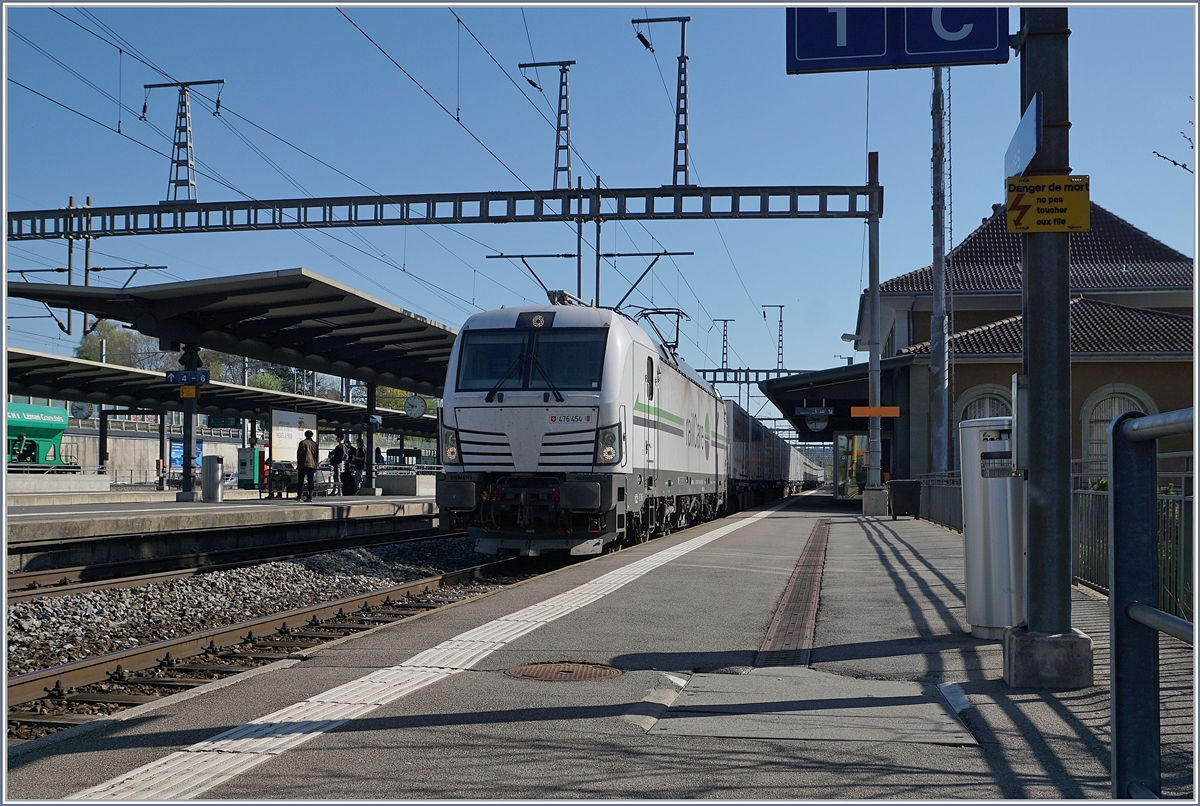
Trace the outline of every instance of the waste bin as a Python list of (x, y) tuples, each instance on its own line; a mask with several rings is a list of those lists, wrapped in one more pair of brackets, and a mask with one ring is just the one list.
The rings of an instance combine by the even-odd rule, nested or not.
[(223, 457), (218, 455), (202, 456), (201, 478), (202, 500), (206, 502), (222, 502), (224, 477), (223, 468)]
[(921, 482), (917, 480), (892, 480), (887, 483), (889, 508), (894, 519), (900, 515), (915, 516), (919, 518), (920, 514), (920, 490)]
[(998, 639), (1003, 637), (1004, 628), (1023, 624), (1025, 609), (1025, 549), (1023, 537), (1024, 481), (1012, 473), (1012, 417), (999, 417), (970, 420), (960, 423), (959, 441), (963, 504), (966, 615), (972, 634), (979, 638)]

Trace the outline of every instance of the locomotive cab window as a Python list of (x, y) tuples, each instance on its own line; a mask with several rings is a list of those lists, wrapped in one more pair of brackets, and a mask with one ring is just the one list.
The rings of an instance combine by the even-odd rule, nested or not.
[(550, 390), (597, 391), (601, 388), (605, 347), (609, 330), (605, 328), (556, 328), (542, 331), (515, 330), (475, 330), (464, 333), (461, 340), (457, 384), (457, 391), (524, 390)]
[(654, 367), (653, 358), (648, 356), (647, 359), (646, 381), (647, 387), (647, 396), (648, 400), (653, 400), (654, 392)]
[(534, 333), (533, 359), (528, 375), (528, 388), (541, 390), (552, 388), (578, 390), (599, 390), (601, 381), (606, 338), (609, 330), (602, 328), (564, 328)]
[(459, 359), (457, 388), (461, 391), (488, 391), (494, 388), (505, 389), (519, 389), (522, 385), (522, 359), (525, 353), (528, 336), (527, 332), (507, 330), (480, 330), (463, 333), (462, 347)]

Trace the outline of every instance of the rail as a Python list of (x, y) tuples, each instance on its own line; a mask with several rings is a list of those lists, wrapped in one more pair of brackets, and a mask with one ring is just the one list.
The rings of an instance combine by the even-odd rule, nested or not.
[(920, 501), (920, 517), (961, 532), (963, 527), (961, 475), (960, 471), (945, 472), (919, 475), (917, 479), (921, 482)]
[(1109, 536), (1108, 559), (1109, 576), (1111, 697), (1110, 701), (1112, 797), (1144, 799), (1161, 797), (1159, 630), (1192, 644), (1192, 624), (1146, 603), (1157, 600), (1159, 564), (1156, 558), (1158, 539), (1157, 438), (1189, 434), (1193, 431), (1194, 410), (1189, 408), (1152, 416), (1132, 411), (1115, 418), (1108, 428), (1109, 466)]

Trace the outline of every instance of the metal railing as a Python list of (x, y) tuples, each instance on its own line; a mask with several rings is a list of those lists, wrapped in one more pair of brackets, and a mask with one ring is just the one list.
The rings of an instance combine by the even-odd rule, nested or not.
[[(126, 420), (109, 417), (107, 427), (109, 432), (138, 432), (158, 435), (159, 425), (157, 421), (137, 420)], [(197, 436), (221, 437), (231, 439), (241, 439), (242, 431), (238, 428), (215, 428), (199, 424), (196, 428)], [(69, 425), (72, 435), (76, 431), (99, 431), (99, 422), (97, 418), (83, 419), (70, 418)], [(182, 424), (168, 423), (166, 430), (169, 435), (182, 435), (183, 429)]]
[(388, 463), (384, 464), (378, 464), (374, 466), (375, 475), (434, 475), (443, 471), (443, 465), (423, 464), (399, 464)]
[(1159, 631), (1194, 646), (1192, 623), (1147, 604), (1158, 600), (1160, 503), (1158, 494), (1157, 441), (1160, 437), (1192, 434), (1194, 410), (1190, 408), (1152, 416), (1133, 411), (1120, 415), (1109, 425), (1109, 543), (1108, 547), (1111, 687), (1110, 708), (1112, 797), (1144, 799), (1161, 797)]
[(921, 482), (920, 501), (920, 517), (961, 532), (963, 528), (961, 471), (948, 472), (919, 475), (917, 479)]
[[(1156, 497), (1156, 550), (1159, 585), (1156, 607), (1190, 622), (1193, 618), (1193, 545), (1192, 518), (1194, 499), (1193, 454), (1189, 451), (1157, 454)], [(1109, 590), (1108, 552), (1109, 528), (1109, 475), (1107, 458), (1073, 460), (1072, 487), (1072, 574), (1076, 582), (1106, 594)]]

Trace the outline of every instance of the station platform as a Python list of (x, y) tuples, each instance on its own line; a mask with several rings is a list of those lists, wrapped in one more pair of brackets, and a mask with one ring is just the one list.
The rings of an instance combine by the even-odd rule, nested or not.
[(166, 532), (184, 529), (212, 529), (350, 518), (436, 514), (433, 496), (319, 497), (309, 504), (294, 498), (280, 499), (258, 498), (256, 493), (254, 498), (235, 498), (219, 502), (140, 501), (136, 502), (84, 502), (34, 506), (10, 506), (8, 510), (8, 540), (10, 545), (51, 538), (86, 538), (138, 532)]
[(385, 535), (396, 531), (400, 519), (406, 519), (404, 528), (428, 528), (435, 523), (437, 511), (433, 496), (328, 496), (306, 503), (294, 498), (237, 499), (218, 502), (149, 501), (58, 504), (43, 506), (9, 507), (7, 514), (7, 571), (13, 573), (129, 563), (144, 559), (184, 557), (200, 553), (212, 556), (219, 551), (294, 544), (358, 535)]
[[(801, 496), (567, 567), (542, 577), (330, 644), (240, 677), (8, 750), (7, 796), (12, 799), (504, 799), (571, 798), (874, 799), (1109, 798), (1107, 601), (1081, 589), (1073, 593), (1074, 621), (1094, 641), (1095, 687), (1072, 691), (1012, 689), (1003, 684), (1001, 643), (972, 638), (964, 619), (962, 535), (921, 520), (862, 517), (818, 496)], [(1163, 796), (1193, 798), (1192, 648), (1163, 638)], [(521, 666), (588, 663), (595, 674), (546, 679), (517, 678)], [(815, 613), (805, 602), (820, 585)]]

